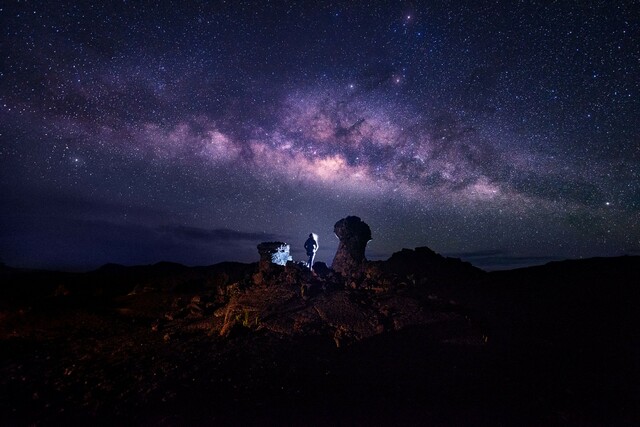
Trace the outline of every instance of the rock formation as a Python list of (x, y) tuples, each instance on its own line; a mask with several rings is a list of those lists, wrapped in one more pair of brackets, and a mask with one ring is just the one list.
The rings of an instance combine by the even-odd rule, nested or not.
[(340, 241), (339, 246), (333, 261), (332, 269), (346, 276), (356, 273), (366, 260), (365, 253), (367, 242), (372, 239), (370, 227), (358, 217), (354, 216), (349, 216), (338, 221), (334, 226), (334, 232)]
[(387, 272), (392, 272), (396, 274), (417, 276), (426, 278), (431, 283), (446, 283), (450, 284), (455, 282), (473, 280), (482, 277), (484, 272), (468, 263), (456, 258), (452, 258), (444, 257), (427, 247), (418, 247), (413, 250), (405, 248), (398, 252), (393, 253), (391, 257), (385, 263), (385, 268)]
[(287, 262), (292, 260), (292, 258), (289, 254), (290, 249), (290, 245), (283, 242), (263, 242), (258, 245), (257, 248), (260, 255), (260, 259), (259, 266), (260, 270), (267, 270), (273, 264), (284, 266)]

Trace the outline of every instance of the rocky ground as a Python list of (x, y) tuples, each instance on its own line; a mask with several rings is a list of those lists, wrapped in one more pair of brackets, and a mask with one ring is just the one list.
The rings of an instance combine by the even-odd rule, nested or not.
[(637, 305), (640, 264), (637, 258), (561, 263), (535, 269), (487, 274), (457, 260), (444, 258), (425, 248), (401, 251), (384, 262), (366, 263), (344, 275), (318, 264), (315, 275), (293, 262), (286, 266), (230, 263), (194, 269), (167, 263), (144, 267), (107, 266), (95, 272), (79, 274), (1, 270), (0, 340), (0, 425), (103, 424), (170, 425), (197, 424), (394, 425), (638, 425), (640, 364)]

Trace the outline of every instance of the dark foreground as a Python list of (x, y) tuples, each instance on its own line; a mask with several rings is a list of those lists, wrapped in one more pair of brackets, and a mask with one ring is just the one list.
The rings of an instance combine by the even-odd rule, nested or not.
[[(428, 280), (428, 270), (407, 271), (407, 265), (395, 262), (393, 280), (379, 287), (340, 285), (335, 276), (308, 277), (299, 272), (270, 279), (248, 279), (257, 266), (232, 264), (195, 269), (165, 264), (138, 268), (108, 267), (93, 273), (80, 274), (23, 272), (4, 268), (0, 328), (0, 425), (104, 424), (169, 425), (232, 424), (301, 425), (640, 425), (640, 291), (640, 261), (635, 257), (554, 263), (546, 266), (505, 272)], [(293, 280), (308, 281), (317, 290), (302, 296)], [(261, 305), (279, 286), (292, 288), (266, 305)], [(353, 327), (362, 312), (371, 326)], [(342, 304), (338, 315), (327, 308)]]

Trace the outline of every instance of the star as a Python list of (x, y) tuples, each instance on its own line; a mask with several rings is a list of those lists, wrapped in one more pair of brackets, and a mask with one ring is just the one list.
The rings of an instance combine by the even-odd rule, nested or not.
[[(567, 257), (619, 254), (640, 238), (637, 172), (640, 168), (636, 138), (640, 104), (631, 101), (636, 90), (638, 25), (633, 1), (620, 0), (613, 9), (586, 8), (572, 3), (552, 2), (533, 9), (502, 2), (485, 9), (467, 1), (456, 7), (354, 2), (320, 11), (303, 2), (255, 3), (249, 16), (242, 2), (229, 2), (223, 9), (212, 3), (181, 2), (171, 13), (124, 7), (116, 19), (105, 9), (82, 3), (71, 9), (48, 3), (12, 2), (4, 8), (3, 30), (12, 37), (4, 49), (0, 109), (0, 198), (15, 201), (17, 211), (0, 217), (0, 258), (9, 265), (54, 264), (87, 268), (108, 262), (147, 263), (163, 260), (206, 265), (222, 260), (254, 261), (256, 242), (241, 240), (258, 232), (293, 241), (316, 226), (330, 236), (336, 219), (356, 214), (380, 230), (371, 247), (383, 259), (400, 247), (428, 246), (443, 253), (501, 252), (500, 256)], [(61, 229), (74, 234), (68, 223), (87, 224), (87, 240), (60, 239), (57, 253), (43, 251), (50, 235), (32, 230)], [(176, 224), (202, 231), (168, 236), (156, 228)], [(211, 229), (243, 230), (237, 241), (221, 240)], [(611, 225), (606, 245), (600, 240), (606, 223)], [(44, 213), (33, 207), (53, 205)], [(332, 246), (321, 246), (328, 258)], [(84, 241), (101, 245), (98, 251)]]

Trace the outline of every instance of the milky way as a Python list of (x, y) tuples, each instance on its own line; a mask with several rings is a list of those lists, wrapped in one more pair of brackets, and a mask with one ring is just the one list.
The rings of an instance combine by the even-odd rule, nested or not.
[(558, 258), (632, 254), (640, 252), (640, 29), (638, 3), (622, 1), (613, 5), (478, 3), (297, 4), (258, 2), (165, 3), (157, 4), (50, 2), (46, 4), (17, 3), (1, 7), (3, 41), (0, 95), (0, 195), (0, 257), (11, 266), (86, 269), (108, 262), (129, 264), (174, 261), (192, 265), (229, 260), (252, 261), (257, 258), (256, 244), (265, 239), (291, 242), (294, 258), (304, 258), (302, 244), (310, 231), (320, 234), (319, 261), (330, 263), (337, 246), (332, 223), (347, 215), (360, 215), (374, 230), (367, 257), (379, 260), (404, 247), (426, 246), (490, 269), (535, 264)]

